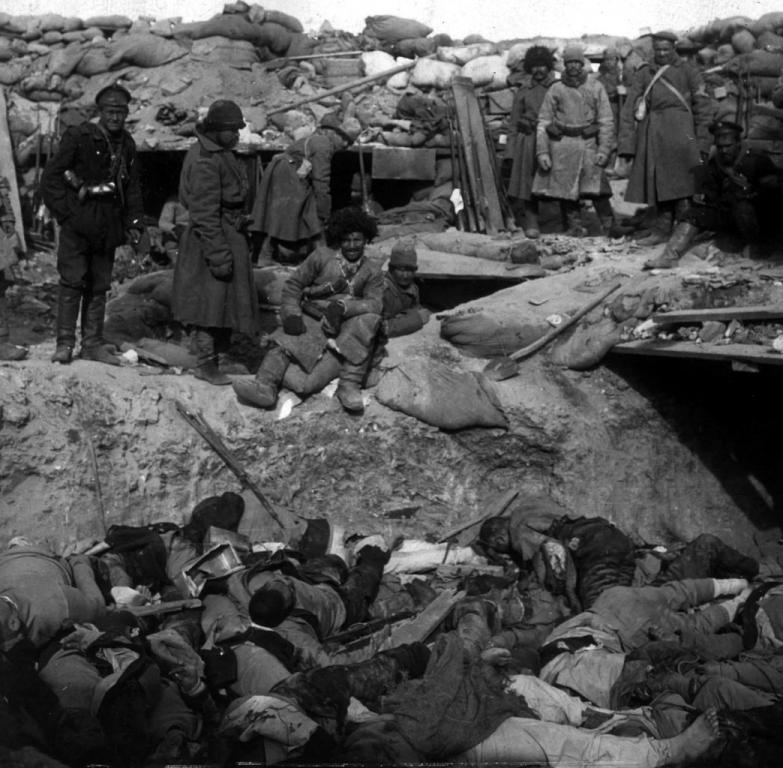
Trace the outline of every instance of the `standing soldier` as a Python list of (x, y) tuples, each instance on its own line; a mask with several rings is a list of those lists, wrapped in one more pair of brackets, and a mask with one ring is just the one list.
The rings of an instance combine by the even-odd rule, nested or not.
[(111, 84), (97, 93), (98, 120), (69, 128), (64, 134), (58, 151), (46, 164), (41, 181), (41, 193), (45, 203), (60, 225), (57, 265), (60, 278), (56, 327), (56, 349), (51, 361), (63, 364), (71, 363), (76, 336), (76, 323), (81, 308), (81, 358), (119, 366), (119, 359), (103, 339), (106, 294), (110, 287), (115, 249), (128, 240), (137, 247), (143, 236), (143, 210), (135, 143), (124, 127), (132, 95), (120, 84)]
[(262, 176), (252, 214), (251, 231), (259, 233), (264, 238), (259, 263), (271, 263), (277, 255), (278, 244), (282, 243), (291, 248), (306, 247), (310, 253), (322, 236), (325, 224), (331, 213), (332, 201), (330, 189), (332, 159), (335, 152), (345, 149), (355, 141), (362, 129), (356, 118), (346, 118), (342, 123), (334, 112), (323, 115), (319, 128), (311, 135), (296, 141), (283, 152), (274, 157)]
[(10, 332), (8, 322), (8, 313), (6, 292), (12, 281), (12, 269), (17, 263), (18, 240), (16, 233), (16, 221), (11, 205), (9, 192), (10, 186), (6, 178), (0, 176), (0, 360), (18, 361), (24, 359), (27, 355), (27, 349), (10, 343)]
[(536, 170), (536, 129), (539, 110), (547, 90), (555, 81), (553, 74), (554, 60), (552, 52), (544, 46), (533, 46), (525, 52), (523, 68), (529, 78), (519, 86), (514, 99), (510, 119), (507, 153), (512, 159), (511, 175), (508, 188), (508, 196), (519, 201), (524, 212), (524, 228), (527, 238), (537, 238), (540, 234), (538, 219), (538, 200), (532, 196), (532, 185)]
[(218, 100), (211, 105), (203, 124), (196, 128), (197, 142), (187, 152), (180, 178), (180, 200), (188, 215), (188, 224), (181, 241), (181, 248), (175, 265), (172, 304), (174, 318), (185, 325), (195, 327), (194, 342), (198, 358), (194, 376), (214, 385), (228, 385), (232, 381), (218, 368), (219, 352), (228, 348), (232, 329), (250, 335), (257, 333), (257, 299), (249, 250), (244, 230), (246, 216), (244, 207), (249, 185), (245, 169), (233, 152), (245, 123), (240, 107), (231, 100)]
[[(637, 69), (630, 82), (627, 99), (621, 113), (618, 152), (621, 158), (632, 161), (625, 201), (656, 206), (657, 216), (651, 235), (639, 244), (656, 245), (667, 241), (675, 222), (682, 220), (695, 189), (696, 171), (707, 154), (709, 146), (708, 125), (710, 121), (710, 104), (700, 75), (694, 64), (680, 58), (675, 51), (676, 36), (670, 32), (660, 32), (653, 35), (654, 62), (652, 66), (644, 64)], [(645, 266), (654, 267), (654, 262)]]
[(610, 202), (611, 191), (605, 171), (614, 138), (612, 111), (605, 89), (597, 80), (588, 79), (584, 67), (584, 52), (579, 46), (567, 46), (563, 53), (565, 70), (560, 81), (550, 87), (545, 96), (538, 117), (536, 150), (539, 168), (533, 183), (532, 193), (559, 200), (567, 234), (578, 237), (588, 234), (581, 221), (580, 198), (592, 199), (605, 235), (616, 237), (614, 217)]

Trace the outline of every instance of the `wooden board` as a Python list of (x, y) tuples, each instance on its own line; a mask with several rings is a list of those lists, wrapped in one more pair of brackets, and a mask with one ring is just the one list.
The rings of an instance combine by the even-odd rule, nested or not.
[(469, 78), (456, 76), (452, 81), (452, 87), (459, 130), (473, 199), (483, 222), (486, 233), (492, 235), (496, 234), (505, 228), (502, 206), (495, 180), (495, 173), (486, 139), (485, 126), (473, 83)]
[(503, 514), (514, 499), (518, 496), (520, 489), (516, 488), (505, 491), (499, 496), (492, 500), (482, 513), (451, 528), (438, 539), (439, 544), (444, 542), (456, 535), (472, 527), (481, 523), (488, 518), (498, 516)]
[(456, 592), (453, 588), (447, 588), (442, 591), (416, 618), (395, 628), (389, 637), (383, 644), (380, 650), (384, 650), (415, 642), (423, 642), (446, 617), (455, 603), (465, 597), (465, 591)]
[(0, 86), (0, 175), (6, 178), (10, 186), (10, 196), (16, 224), (16, 230), (22, 249), (26, 252), (26, 247), (21, 209), (14, 157), (7, 120), (7, 105), (4, 88)]
[[(502, 262), (425, 249), (417, 247), (418, 266), (417, 279), (422, 280), (498, 280), (517, 283), (546, 276), (546, 271), (538, 265), (528, 264), (515, 265), (508, 262)], [(388, 262), (388, 256), (379, 261), (385, 267)]]
[(755, 364), (783, 365), (783, 354), (774, 352), (768, 347), (746, 344), (729, 344), (725, 345), (701, 344), (689, 341), (667, 341), (642, 340), (619, 343), (612, 348), (612, 353), (651, 356), (658, 356), (730, 362), (734, 361)]
[(766, 320), (783, 319), (783, 305), (753, 305), (749, 306), (736, 306), (719, 308), (695, 309), (655, 313), (651, 316), (653, 321), (660, 324), (684, 324), (711, 321), (752, 320)]

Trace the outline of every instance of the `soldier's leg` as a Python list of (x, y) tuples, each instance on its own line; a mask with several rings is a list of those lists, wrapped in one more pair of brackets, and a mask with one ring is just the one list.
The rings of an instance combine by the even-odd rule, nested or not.
[(8, 312), (6, 292), (11, 283), (4, 278), (4, 271), (0, 269), (0, 360), (13, 361), (17, 361), (26, 358), (28, 352), (26, 348), (10, 343), (10, 330), (8, 320)]
[(76, 338), (76, 324), (89, 268), (89, 244), (87, 239), (65, 224), (60, 231), (57, 259), (57, 268), (60, 277), (56, 321), (56, 349), (51, 361), (63, 364), (71, 363)]

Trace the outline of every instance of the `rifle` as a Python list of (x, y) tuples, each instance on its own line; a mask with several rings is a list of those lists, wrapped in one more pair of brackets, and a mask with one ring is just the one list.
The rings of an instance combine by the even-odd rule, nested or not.
[(283, 525), (276, 512), (262, 491), (252, 480), (246, 471), (239, 463), (236, 458), (225, 445), (221, 439), (207, 423), (201, 413), (188, 409), (182, 402), (174, 400), (176, 408), (185, 421), (199, 433), (224, 462), (231, 471), (240, 481), (243, 486), (248, 488), (258, 499), (266, 511), (279, 526), (284, 529)]
[(399, 612), (385, 617), (381, 617), (363, 622), (355, 624), (349, 629), (327, 637), (323, 642), (343, 646), (352, 641), (374, 633), (378, 630), (397, 622), (406, 619), (411, 618), (417, 614), (413, 611), (408, 610)]

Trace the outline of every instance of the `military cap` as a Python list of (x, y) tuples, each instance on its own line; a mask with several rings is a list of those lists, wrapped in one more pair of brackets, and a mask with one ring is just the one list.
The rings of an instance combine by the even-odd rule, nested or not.
[(743, 127), (735, 122), (728, 120), (715, 120), (709, 127), (709, 132), (715, 136), (722, 133), (733, 133), (739, 135), (741, 135), (743, 131)]
[(585, 56), (584, 54), (584, 50), (581, 46), (575, 45), (569, 45), (564, 48), (562, 55), (563, 62), (574, 61), (584, 61)]
[(114, 103), (123, 102), (126, 106), (132, 99), (131, 93), (124, 87), (118, 83), (113, 83), (103, 88), (96, 94), (95, 103), (99, 106), (103, 103), (113, 102)]
[(651, 34), (653, 40), (666, 40), (673, 43), (676, 43), (679, 37), (673, 32), (669, 30), (662, 30)]
[(224, 99), (220, 99), (212, 103), (208, 110), (204, 123), (208, 128), (218, 131), (223, 130), (237, 130), (245, 127), (245, 122), (240, 107), (233, 101)]
[(404, 267), (417, 269), (417, 253), (413, 243), (409, 241), (402, 240), (395, 243), (390, 254), (389, 267), (392, 268)]

